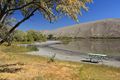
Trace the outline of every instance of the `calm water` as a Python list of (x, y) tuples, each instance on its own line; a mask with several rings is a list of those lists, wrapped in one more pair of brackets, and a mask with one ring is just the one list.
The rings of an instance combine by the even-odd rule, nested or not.
[(95, 40), (96, 39), (92, 40), (87, 40), (84, 39), (80, 40), (74, 40), (72, 41), (68, 44), (55, 44), (57, 43), (52, 44), (48, 44), (48, 42), (44, 42), (48, 45), (43, 45), (37, 44), (39, 45), (33, 45), (35, 46), (40, 50), (36, 52), (37, 51), (33, 52), (32, 52), (28, 54), (38, 55), (50, 57), (55, 54), (57, 55), (55, 57), (56, 59), (65, 60), (78, 62), (82, 62), (80, 61), (85, 60), (89, 58), (89, 55), (86, 53), (93, 53), (106, 54), (109, 56), (104, 60), (104, 64), (107, 65), (118, 67), (120, 67), (120, 40), (115, 39), (113, 40), (114, 39), (104, 40), (106, 39), (102, 40), (104, 39), (100, 40), (101, 39), (97, 40), (99, 39)]
[(91, 53), (89, 52), (95, 53), (106, 54), (112, 56), (120, 56), (120, 39), (111, 39), (105, 40), (107, 39), (102, 40), (104, 39), (90, 40), (86, 40), (83, 39), (79, 40), (74, 40), (67, 44), (63, 44), (53, 45), (53, 47), (56, 47), (61, 49), (65, 49), (73, 51), (76, 51), (82, 53)]

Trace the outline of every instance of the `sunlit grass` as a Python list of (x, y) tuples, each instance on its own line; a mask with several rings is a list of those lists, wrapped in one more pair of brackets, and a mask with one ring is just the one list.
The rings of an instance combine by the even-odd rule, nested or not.
[(37, 48), (33, 46), (25, 47), (14, 44), (10, 46), (5, 46), (5, 44), (0, 47), (1, 49), (1, 51), (8, 53), (8, 52), (11, 53), (9, 52), (14, 53), (19, 53), (33, 51), (37, 51), (38, 49)]
[(4, 46), (0, 46), (0, 79), (2, 80), (6, 79), (11, 80), (120, 80), (120, 68), (108, 67), (109, 66), (100, 65), (96, 65), (80, 63), (75, 62), (61, 61), (57, 60), (53, 63), (48, 63), (47, 64), (48, 60), (47, 58), (34, 55), (29, 55), (24, 53), (27, 52), (32, 51), (29, 49), (24, 47), (20, 47), (15, 45), (10, 46), (12, 47), (7, 47), (3, 45)]

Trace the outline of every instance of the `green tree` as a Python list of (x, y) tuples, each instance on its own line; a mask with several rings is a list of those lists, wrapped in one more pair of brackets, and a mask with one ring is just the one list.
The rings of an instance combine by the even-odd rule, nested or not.
[(47, 39), (47, 37), (43, 34), (40, 32), (36, 32), (37, 34), (37, 41), (42, 42), (42, 41), (46, 41)]
[[(11, 27), (6, 25), (7, 26), (2, 27), (0, 30), (0, 40), (4, 39), (4, 38), (9, 30), (10, 30)], [(12, 42), (14, 33), (10, 34), (6, 39), (7, 44), (8, 42), (8, 46), (10, 46)], [(2, 25), (0, 24), (0, 26), (4, 26)]]
[(79, 20), (77, 18), (78, 14), (82, 15), (81, 12), (82, 7), (84, 10), (88, 10), (87, 6), (86, 8), (86, 3), (89, 2), (89, 3), (93, 1), (91, 0), (0, 0), (0, 23), (3, 24), (4, 24), (5, 19), (10, 16), (13, 16), (16, 11), (18, 10), (22, 13), (23, 17), (23, 19), (22, 19), (14, 25), (12, 26), (14, 27), (10, 29), (12, 30), (9, 30), (5, 37), (0, 43), (2, 44), (11, 33), (21, 24), (27, 20), (34, 15), (36, 11), (39, 11), (45, 18), (51, 22), (56, 20), (60, 15), (65, 15), (69, 16), (73, 19), (77, 21)]
[(27, 36), (27, 41), (32, 42), (34, 41), (34, 31), (33, 30), (29, 30), (28, 32), (27, 30), (27, 35), (26, 38)]
[(21, 42), (26, 41), (26, 33), (20, 30), (16, 30), (14, 33), (14, 41), (16, 41)]
[(36, 41), (41, 42), (42, 41), (46, 41), (46, 36), (41, 33), (37, 31), (32, 30), (28, 30), (30, 31), (27, 31), (27, 41), (32, 41), (30, 42)]
[(49, 34), (47, 38), (49, 40), (55, 39), (54, 38), (52, 34), (51, 34)]

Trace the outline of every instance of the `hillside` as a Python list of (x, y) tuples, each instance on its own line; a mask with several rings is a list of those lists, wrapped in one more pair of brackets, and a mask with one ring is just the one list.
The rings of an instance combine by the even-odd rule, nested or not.
[(76, 37), (80, 37), (84, 38), (95, 37), (102, 38), (100, 37), (105, 38), (107, 37), (112, 38), (116, 38), (120, 37), (120, 19), (105, 19), (107, 20), (102, 20), (91, 22), (83, 23), (71, 26), (65, 27), (50, 31), (42, 31), (44, 34), (49, 35), (47, 34), (52, 34), (56, 37), (63, 36), (70, 37), (74, 37), (72, 38)]

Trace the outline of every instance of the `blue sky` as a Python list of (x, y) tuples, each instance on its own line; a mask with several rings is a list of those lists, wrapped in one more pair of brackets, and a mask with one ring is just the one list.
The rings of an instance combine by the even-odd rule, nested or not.
[[(89, 5), (88, 4), (89, 10), (88, 12), (82, 11), (83, 12), (83, 16), (79, 16), (79, 22), (80, 20), (79, 24), (80, 23), (86, 22), (99, 20), (103, 19), (112, 18), (120, 18), (120, 0), (94, 0), (94, 3)], [(35, 14), (34, 16), (22, 24), (20, 25), (18, 29), (19, 29), (24, 31), (32, 29), (37, 30), (50, 30), (58, 28), (72, 25), (77, 24), (79, 23), (77, 23), (70, 18), (65, 16), (59, 19), (55, 22), (54, 23), (50, 23), (46, 20), (39, 14)], [(22, 16), (18, 13), (15, 16), (19, 19), (21, 19)]]

